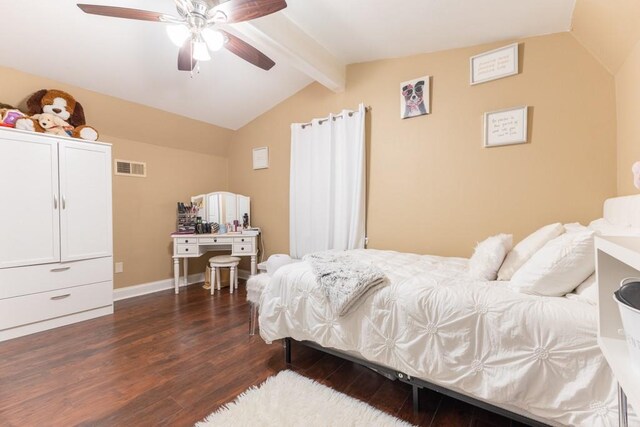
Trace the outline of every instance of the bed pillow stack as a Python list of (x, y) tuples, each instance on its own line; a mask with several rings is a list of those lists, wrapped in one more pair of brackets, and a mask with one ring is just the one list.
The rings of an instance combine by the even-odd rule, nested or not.
[(513, 235), (499, 234), (488, 238), (482, 242), (478, 243), (468, 265), (468, 273), (471, 278), (480, 280), (491, 281), (496, 279), (497, 273), (505, 258), (505, 257), (512, 247)]
[(597, 304), (598, 300), (598, 290), (597, 285), (596, 276), (595, 272), (584, 281), (576, 288), (574, 292), (578, 297), (579, 299), (583, 300), (592, 304)]
[(519, 269), (512, 276), (510, 285), (513, 289), (523, 293), (546, 296), (563, 296), (576, 288), (595, 271), (594, 242), (594, 231), (582, 226), (572, 227), (565, 233), (549, 241), (539, 250)]
[(565, 229), (561, 223), (555, 223), (543, 227), (531, 234), (516, 245), (508, 254), (498, 273), (497, 280), (505, 281), (510, 280), (517, 271), (537, 252), (548, 242), (564, 233)]

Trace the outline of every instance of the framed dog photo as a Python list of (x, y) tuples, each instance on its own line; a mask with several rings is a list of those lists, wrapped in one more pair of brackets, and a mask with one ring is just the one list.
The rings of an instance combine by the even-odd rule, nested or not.
[(425, 115), (430, 113), (430, 76), (425, 76), (408, 81), (402, 82), (400, 85), (400, 114), (402, 119), (405, 119)]

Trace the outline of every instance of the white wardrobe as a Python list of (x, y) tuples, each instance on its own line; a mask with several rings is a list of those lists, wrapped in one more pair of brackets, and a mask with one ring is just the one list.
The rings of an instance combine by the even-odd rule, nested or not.
[(113, 312), (111, 145), (0, 128), (0, 341), (112, 313)]

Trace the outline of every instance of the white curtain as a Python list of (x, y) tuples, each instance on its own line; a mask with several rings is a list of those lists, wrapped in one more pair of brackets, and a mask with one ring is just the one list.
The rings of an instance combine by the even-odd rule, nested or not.
[(292, 257), (299, 258), (306, 254), (322, 250), (335, 249), (341, 250), (363, 248), (365, 237), (365, 127), (365, 106), (360, 104), (358, 111), (344, 111), (324, 119), (315, 119), (309, 124), (292, 124), (290, 187), (290, 251)]

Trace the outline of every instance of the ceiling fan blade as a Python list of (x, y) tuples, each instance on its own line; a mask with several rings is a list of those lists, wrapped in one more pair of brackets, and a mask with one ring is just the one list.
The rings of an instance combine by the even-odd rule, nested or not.
[(193, 57), (192, 41), (191, 38), (188, 38), (180, 49), (178, 56), (178, 70), (183, 71), (192, 71), (197, 63), (197, 62)]
[(269, 70), (275, 65), (275, 62), (257, 49), (239, 38), (225, 31), (219, 30), (224, 33), (227, 38), (227, 43), (223, 46), (228, 50), (241, 58), (262, 69)]
[[(228, 23), (235, 23), (254, 19), (274, 13), (287, 7), (286, 0), (230, 0), (217, 6), (213, 9), (214, 13), (221, 12), (225, 15), (217, 14), (222, 16), (221, 21)], [(226, 20), (224, 17), (226, 14)]]
[(86, 4), (77, 4), (78, 7), (86, 13), (89, 14), (137, 20), (161, 22), (171, 22), (177, 19), (173, 17), (161, 13), (135, 9), (118, 7)]

